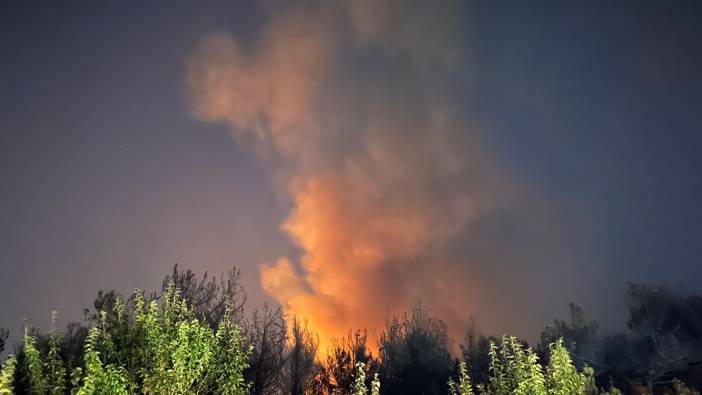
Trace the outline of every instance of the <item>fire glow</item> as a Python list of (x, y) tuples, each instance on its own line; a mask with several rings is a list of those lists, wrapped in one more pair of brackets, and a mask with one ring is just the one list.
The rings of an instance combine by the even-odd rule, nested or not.
[[(474, 125), (459, 112), (451, 91), (452, 79), (462, 54), (453, 3), (422, 3), (414, 4), (355, 1), (348, 3), (307, 3), (269, 10), (267, 23), (252, 45), (244, 45), (228, 35), (214, 35), (203, 40), (188, 62), (188, 82), (194, 113), (200, 120), (230, 124), (235, 141), (254, 149), (293, 208), (281, 228), (304, 253), (298, 263), (284, 257), (260, 267), (261, 286), (283, 306), (287, 314), (305, 317), (320, 336), (323, 353), (330, 338), (343, 336), (360, 323), (373, 335), (381, 331), (388, 315), (404, 311), (420, 300), (445, 320), (453, 333), (460, 338), (481, 297), (510, 286), (517, 275), (505, 269), (500, 279), (487, 284), (474, 269), (478, 265), (504, 270), (516, 254), (486, 225), (493, 217), (512, 222), (509, 212), (547, 217), (531, 204), (529, 195), (502, 170), (484, 147)], [(506, 252), (494, 250), (499, 243)]]

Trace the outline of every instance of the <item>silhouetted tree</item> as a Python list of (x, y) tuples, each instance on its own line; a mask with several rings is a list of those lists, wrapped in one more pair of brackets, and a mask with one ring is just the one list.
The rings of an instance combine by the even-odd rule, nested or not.
[(115, 309), (118, 299), (123, 298), (117, 291), (113, 290), (106, 291), (104, 290), (99, 290), (93, 302), (93, 310), (87, 308), (83, 309), (84, 317), (88, 324), (95, 326), (101, 329), (104, 323), (112, 323), (117, 320), (117, 316)]
[(555, 339), (562, 337), (576, 364), (580, 366), (586, 364), (596, 369), (598, 378), (613, 380), (633, 392), (635, 388), (643, 387), (650, 393), (660, 384), (670, 384), (673, 377), (685, 377), (686, 372), (702, 360), (702, 298), (692, 295), (688, 296), (673, 292), (669, 288), (643, 284), (627, 283), (627, 305), (629, 309), (628, 327), (631, 333), (619, 333), (597, 338), (596, 323), (587, 320), (580, 306), (571, 303), (571, 321), (555, 320), (553, 325), (548, 326), (541, 335), (540, 350)]
[(624, 332), (603, 336), (600, 342), (600, 348), (598, 351), (598, 356), (595, 367), (598, 368), (603, 367), (611, 371), (623, 371), (630, 368), (634, 360), (632, 345), (631, 336)]
[(674, 374), (686, 368), (692, 363), (698, 363), (702, 358), (702, 298), (695, 296), (684, 296), (673, 292), (667, 288), (634, 283), (628, 283), (627, 296), (630, 315), (627, 325), (635, 335), (633, 341), (633, 352), (636, 362), (636, 369), (641, 375), (649, 392), (653, 394), (653, 389), (657, 384), (670, 382)]
[[(610, 382), (630, 393), (654, 393), (697, 394), (675, 378), (699, 388), (702, 375), (702, 297), (672, 291), (664, 287), (631, 283), (627, 285), (628, 331), (598, 338), (596, 322), (587, 319), (580, 305), (571, 304), (569, 319), (557, 319), (541, 333), (541, 359), (523, 341), (513, 337), (494, 338), (478, 334), (473, 322), (460, 349), (465, 362), (457, 371), (444, 323), (418, 305), (409, 313), (387, 320), (379, 339), (380, 359), (375, 359), (368, 349), (366, 332), (349, 332), (347, 337), (333, 340), (324, 365), (316, 361), (318, 339), (302, 319), (292, 317), (290, 332), (281, 309), (265, 306), (245, 322), (241, 335), (235, 321), (242, 320), (245, 295), (239, 284), (239, 272), (234, 268), (222, 282), (206, 275), (200, 280), (191, 271), (181, 272), (175, 266), (164, 293), (147, 296), (139, 291), (126, 301), (115, 291), (99, 291), (91, 308), (85, 310), (86, 325), (71, 323), (62, 334), (55, 330), (56, 311), (52, 311), (52, 329), (44, 333), (25, 324), (25, 339), (15, 347), (16, 359), (12, 359), (0, 379), (0, 392), (61, 394), (94, 388), (114, 388), (124, 393), (139, 393), (144, 387), (160, 393), (186, 389), (196, 377), (198, 393), (216, 393), (225, 387), (229, 393), (276, 394), (367, 394), (370, 388), (372, 394), (430, 394), (447, 393), (447, 379), (458, 374), (458, 381), (453, 381), (453, 391), (461, 394), (484, 390), (494, 393), (575, 393), (585, 386), (587, 394), (616, 394), (616, 390), (601, 392)], [(0, 329), (0, 350), (6, 348), (7, 331)], [(382, 387), (371, 383), (377, 372), (381, 377)], [(578, 371), (570, 363), (595, 367)]]
[(319, 366), (319, 372), (315, 380), (316, 387), (313, 393), (338, 394), (352, 394), (354, 388), (357, 365), (362, 364), (367, 387), (371, 383), (373, 378), (378, 371), (379, 361), (372, 355), (367, 346), (367, 332), (358, 330), (354, 332), (350, 331), (346, 337), (332, 339), (330, 348), (327, 352), (327, 359), (324, 365)]
[(247, 380), (252, 382), (251, 391), (253, 395), (269, 394), (281, 389), (282, 383), (282, 372), (286, 362), (287, 327), (280, 307), (272, 310), (266, 303), (262, 311), (256, 310), (253, 314), (251, 320), (245, 324), (244, 330), (248, 345), (254, 347), (249, 357), (249, 367), (244, 373)]
[(570, 317), (569, 321), (556, 318), (552, 325), (548, 325), (542, 332), (537, 349), (539, 356), (544, 363), (548, 363), (550, 345), (561, 339), (566, 349), (571, 353), (576, 367), (581, 368), (585, 365), (593, 365), (593, 362), (597, 360), (598, 342), (597, 331), (597, 324), (595, 321), (586, 319), (585, 314), (581, 306), (575, 303), (570, 303), (569, 308)]
[(0, 327), (0, 354), (2, 354), (5, 348), (7, 339), (8, 339), (9, 335), (9, 331), (5, 328)]
[(229, 318), (232, 322), (241, 323), (243, 319), (243, 311), (246, 298), (246, 293), (240, 284), (240, 272), (239, 268), (233, 268), (226, 273), (218, 280), (216, 276), (210, 277), (206, 271), (200, 280), (190, 269), (185, 271), (179, 270), (177, 263), (173, 268), (172, 274), (163, 280), (163, 291), (167, 288), (168, 283), (172, 281), (190, 307), (196, 313), (197, 317), (216, 329), (219, 323), (224, 319), (225, 312), (229, 311)]
[(290, 394), (295, 395), (301, 395), (307, 391), (311, 386), (311, 381), (315, 371), (315, 360), (319, 341), (318, 336), (311, 331), (307, 326), (306, 321), (301, 322), (297, 317), (293, 316), (292, 321), (292, 336), (287, 355), (287, 364), (285, 374), (285, 385)]
[(405, 313), (402, 317), (394, 317), (386, 322), (385, 330), (380, 336), (380, 373), (383, 393), (390, 394), (438, 394), (447, 392), (447, 378), (455, 372), (456, 364), (450, 353), (451, 345), (447, 333), (446, 325), (437, 318), (429, 316), (427, 310), (420, 305), (415, 305), (410, 315)]
[(491, 341), (496, 344), (500, 343), (500, 339), (494, 336), (487, 337), (478, 333), (476, 327), (475, 322), (471, 318), (471, 325), (468, 329), (464, 343), (460, 346), (462, 353), (463, 359), (466, 363), (466, 367), (474, 383), (487, 383), (489, 376), (490, 358), (489, 354)]
[(60, 351), (61, 357), (65, 362), (67, 370), (72, 372), (75, 368), (84, 366), (83, 356), (85, 341), (88, 335), (88, 328), (80, 323), (68, 323), (66, 330), (60, 338)]
[[(83, 366), (83, 350), (85, 337), (87, 333), (87, 328), (77, 323), (69, 323), (65, 332), (60, 333), (55, 330), (55, 323), (58, 312), (52, 309), (52, 329), (48, 332), (42, 332), (37, 328), (24, 323), (25, 338), (31, 338), (33, 351), (44, 361), (45, 365), (41, 367), (47, 377), (47, 385), (54, 389), (49, 393), (58, 393), (62, 392), (61, 388), (67, 388), (69, 381), (68, 373), (74, 369)], [(14, 389), (16, 394), (31, 393), (31, 389), (26, 345), (24, 341), (15, 345), (16, 365), (14, 375)]]

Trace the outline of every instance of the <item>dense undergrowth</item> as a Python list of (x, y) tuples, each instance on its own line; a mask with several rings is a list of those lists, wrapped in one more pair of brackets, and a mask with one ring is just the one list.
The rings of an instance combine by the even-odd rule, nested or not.
[(0, 394), (336, 394), (373, 395), (387, 394), (582, 395), (614, 395), (624, 393), (686, 395), (700, 394), (669, 375), (657, 375), (667, 380), (633, 382), (621, 392), (613, 370), (605, 377), (602, 367), (585, 358), (583, 342), (594, 332), (576, 308), (570, 323), (558, 320), (544, 331), (542, 342), (535, 349), (516, 337), (476, 337), (475, 333), (469, 333), (460, 359), (453, 356), (445, 325), (419, 305), (405, 315), (388, 319), (385, 331), (379, 335), (379, 356), (369, 353), (366, 334), (360, 331), (350, 332), (347, 338), (335, 339), (324, 362), (316, 358), (318, 339), (302, 320), (292, 316), (290, 327), (279, 309), (256, 311), (249, 320), (244, 318), (242, 292), (237, 284), (238, 272), (230, 273), (228, 280), (218, 284), (212, 279), (199, 281), (191, 272), (180, 272), (175, 268), (172, 276), (166, 277), (162, 293), (149, 295), (137, 290), (127, 301), (115, 292), (99, 293), (93, 312), (86, 310), (86, 324), (71, 324), (63, 334), (52, 330), (45, 334), (28, 326), (14, 353), (6, 358), (0, 372)]

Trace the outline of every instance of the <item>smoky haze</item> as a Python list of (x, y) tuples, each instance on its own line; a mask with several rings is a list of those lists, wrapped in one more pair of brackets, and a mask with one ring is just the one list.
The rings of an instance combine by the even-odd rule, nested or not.
[(622, 328), (626, 320), (624, 281), (668, 284), (701, 293), (702, 219), (702, 48), (699, 2), (483, 2), (344, 2), (268, 0), (242, 2), (174, 0), (163, 2), (0, 2), (0, 242), (0, 324), (17, 340), (24, 321), (48, 330), (52, 308), (59, 309), (57, 328), (82, 318), (98, 290), (157, 289), (174, 264), (215, 275), (237, 266), (248, 294), (247, 312), (278, 300), (289, 312), (304, 315), (323, 331), (322, 340), (360, 326), (376, 331), (386, 317), (421, 301), (450, 326), (455, 345), (464, 340), (462, 329), (472, 316), (485, 334), (511, 333), (535, 341), (543, 327), (576, 300), (605, 332)]
[(192, 112), (199, 120), (229, 124), (236, 143), (254, 150), (290, 210), (280, 228), (301, 251), (299, 258), (284, 257), (260, 265), (260, 279), (263, 289), (283, 306), (287, 314), (305, 317), (324, 342), (360, 325), (377, 335), (388, 316), (408, 309), (421, 301), (446, 321), (455, 339), (461, 339), (472, 315), (487, 329), (534, 333), (555, 306), (545, 300), (563, 290), (546, 286), (546, 281), (564, 277), (569, 253), (563, 246), (564, 232), (547, 200), (508, 171), (490, 151), (489, 132), (459, 108), (456, 80), (469, 53), (460, 19), (460, 2), (390, 2), (356, 1), (347, 3), (305, 2), (268, 10), (265, 25), (251, 42), (243, 43), (225, 33), (204, 38), (186, 64)]

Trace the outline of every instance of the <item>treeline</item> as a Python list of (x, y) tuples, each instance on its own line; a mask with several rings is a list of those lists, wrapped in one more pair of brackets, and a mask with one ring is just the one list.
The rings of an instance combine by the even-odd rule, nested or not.
[[(365, 331), (350, 331), (347, 337), (333, 340), (324, 360), (317, 360), (319, 339), (302, 318), (285, 316), (280, 309), (267, 306), (244, 315), (246, 295), (240, 284), (240, 273), (236, 268), (219, 278), (182, 271), (176, 266), (163, 282), (162, 290), (151, 294), (139, 291), (126, 298), (113, 291), (98, 293), (91, 309), (85, 309), (85, 323), (70, 323), (65, 330), (44, 332), (29, 326), (0, 371), (0, 394), (309, 394), (597, 394), (697, 394), (688, 386), (700, 388), (702, 373), (702, 297), (685, 295), (660, 287), (631, 283), (627, 285), (628, 331), (616, 334), (599, 335), (596, 322), (587, 319), (581, 307), (571, 303), (569, 320), (557, 319), (543, 330), (539, 343), (531, 348), (526, 341), (508, 336), (497, 337), (480, 334), (473, 324), (460, 346), (461, 356), (454, 356), (446, 325), (420, 305), (401, 316), (389, 318), (378, 340), (379, 356), (370, 352)], [(6, 346), (8, 331), (0, 329), (0, 353)]]

